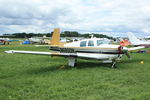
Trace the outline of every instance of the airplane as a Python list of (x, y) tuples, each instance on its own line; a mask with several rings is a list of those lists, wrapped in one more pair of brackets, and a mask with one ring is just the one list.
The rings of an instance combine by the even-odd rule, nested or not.
[(19, 40), (6, 38), (0, 38), (0, 45), (3, 45), (10, 44), (10, 42), (21, 41)]
[(36, 37), (34, 37), (26, 39), (32, 43), (30, 44), (37, 43), (43, 44), (44, 42), (44, 40), (40, 38)]
[[(44, 37), (35, 37), (27, 38), (27, 40), (31, 42), (31, 44), (36, 43), (45, 44), (49, 44), (47, 45), (35, 45), (38, 46), (47, 46), (55, 44), (54, 43), (54, 41), (57, 45), (59, 45), (57, 44), (62, 45), (70, 41), (65, 40), (64, 38), (60, 38), (60, 30), (58, 29), (59, 30), (54, 30), (55, 34), (51, 39), (50, 41), (50, 37), (42, 36)], [(57, 41), (56, 42), (56, 40), (57, 40)]]
[(50, 44), (50, 37), (46, 37), (45, 35), (42, 37), (33, 37), (29, 38), (25, 37), (27, 39), (25, 40), (24, 40), (22, 44), (27, 44), (25, 43), (30, 44), (38, 43), (41, 44)]
[(137, 46), (144, 46), (148, 48), (149, 46), (150, 48), (150, 41), (143, 41), (137, 38), (133, 33), (129, 32), (127, 33), (130, 43), (132, 44), (130, 45)]
[(49, 46), (49, 50), (51, 50), (51, 52), (47, 52), (33, 51), (29, 51), (13, 50), (4, 51), (7, 53), (16, 53), (27, 54), (44, 55), (58, 56), (67, 57), (68, 59), (68, 65), (72, 67), (76, 66), (77, 62), (77, 58), (88, 59), (95, 59), (99, 60), (103, 63), (112, 63), (111, 67), (114, 68), (116, 68), (116, 61), (122, 57), (124, 55), (126, 55), (130, 58), (128, 51), (144, 48), (143, 46), (130, 48), (124, 47), (123, 47), (120, 45), (111, 44), (107, 41), (99, 39), (101, 38), (96, 38), (84, 39), (80, 41), (76, 41), (71, 43), (68, 43), (64, 44), (60, 43), (60, 33), (59, 35), (60, 30), (58, 29), (54, 29), (54, 33), (51, 41), (52, 45)]
[(4, 44), (9, 44), (9, 40), (11, 39), (8, 38), (0, 38), (0, 44), (6, 45)]

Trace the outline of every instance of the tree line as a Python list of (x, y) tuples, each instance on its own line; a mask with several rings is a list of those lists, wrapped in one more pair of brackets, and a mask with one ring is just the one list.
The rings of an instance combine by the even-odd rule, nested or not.
[[(65, 32), (61, 32), (60, 36), (61, 34), (61, 37), (79, 37), (90, 38), (91, 36), (91, 34), (93, 34), (94, 37), (101, 38), (105, 38), (112, 39), (114, 38), (103, 34), (92, 33), (89, 33), (81, 34), (75, 31), (63, 31)], [(29, 33), (23, 32), (21, 33), (13, 33), (12, 36), (13, 37), (9, 36), (12, 38), (24, 38), (39, 37), (44, 37), (42, 36), (51, 37), (53, 33), (54, 32), (48, 33)]]

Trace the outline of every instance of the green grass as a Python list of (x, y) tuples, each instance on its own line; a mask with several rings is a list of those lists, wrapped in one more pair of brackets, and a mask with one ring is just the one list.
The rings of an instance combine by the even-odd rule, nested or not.
[[(132, 60), (128, 60), (124, 55), (123, 60), (117, 63), (118, 69), (111, 69), (109, 64), (102, 64), (97, 61), (93, 60), (86, 60), (78, 59), (78, 63), (76, 68), (70, 68), (67, 64), (67, 59), (60, 57), (54, 57), (39, 55), (14, 54), (7, 54), (3, 51), (12, 49), (17, 50), (28, 50), (45, 51), (49, 51), (47, 47), (35, 47), (32, 45), (19, 45), (16, 43), (11, 43), (11, 45), (4, 46), (0, 46), (0, 100), (51, 100), (49, 99), (56, 100), (98, 100), (150, 100), (150, 54), (143, 53), (131, 53)], [(140, 64), (140, 61), (144, 61), (144, 64)], [(63, 65), (65, 68), (60, 69)]]

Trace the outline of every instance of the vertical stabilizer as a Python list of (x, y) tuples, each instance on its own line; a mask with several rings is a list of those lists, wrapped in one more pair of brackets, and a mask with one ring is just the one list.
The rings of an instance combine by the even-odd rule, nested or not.
[(142, 41), (137, 38), (133, 33), (129, 32), (127, 34), (130, 42), (131, 42), (132, 45), (137, 45), (141, 44)]
[(53, 34), (52, 33), (51, 45), (59, 45), (60, 43), (60, 29), (59, 28), (55, 28)]

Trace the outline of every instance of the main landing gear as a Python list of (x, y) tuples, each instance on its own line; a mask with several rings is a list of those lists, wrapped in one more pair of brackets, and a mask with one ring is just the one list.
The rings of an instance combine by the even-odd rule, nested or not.
[[(68, 65), (72, 67), (75, 67), (77, 63), (77, 58), (75, 57), (68, 57)], [(116, 59), (111, 61), (112, 63), (111, 68), (115, 68), (113, 69), (117, 68), (116, 63)], [(104, 61), (107, 62), (109, 61)]]
[(68, 57), (68, 65), (72, 67), (75, 67), (77, 63), (77, 58), (75, 57)]

